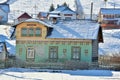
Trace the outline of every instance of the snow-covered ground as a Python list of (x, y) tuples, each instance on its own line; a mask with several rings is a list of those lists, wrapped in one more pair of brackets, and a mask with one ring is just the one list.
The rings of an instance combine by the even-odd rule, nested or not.
[(48, 70), (32, 69), (16, 68), (10, 68), (8, 69), (1, 69), (0, 72), (0, 80), (120, 80), (120, 72), (115, 71), (103, 70)]
[(120, 54), (120, 29), (114, 29), (110, 30), (103, 30), (103, 33), (104, 43), (100, 43), (99, 48), (99, 53), (102, 54), (112, 55), (113, 54)]

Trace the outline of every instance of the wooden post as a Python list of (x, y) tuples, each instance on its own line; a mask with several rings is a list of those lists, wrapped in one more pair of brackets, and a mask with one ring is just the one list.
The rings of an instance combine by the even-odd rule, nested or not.
[(90, 18), (92, 21), (93, 9), (93, 2), (91, 2), (91, 11)]

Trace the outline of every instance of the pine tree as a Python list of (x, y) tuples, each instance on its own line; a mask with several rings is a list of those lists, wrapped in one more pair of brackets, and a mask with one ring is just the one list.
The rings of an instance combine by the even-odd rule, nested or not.
[(106, 6), (106, 4), (108, 0), (104, 0), (105, 4), (105, 8)]
[(63, 6), (68, 6), (66, 2), (65, 3), (64, 1)]
[(50, 12), (55, 10), (54, 5), (52, 3), (49, 10)]

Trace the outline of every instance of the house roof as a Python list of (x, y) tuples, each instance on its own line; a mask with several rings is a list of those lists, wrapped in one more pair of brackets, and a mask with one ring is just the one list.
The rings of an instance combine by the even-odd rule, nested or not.
[(7, 13), (10, 12), (10, 9), (8, 4), (0, 4), (0, 9), (4, 10), (3, 11)]
[(39, 12), (39, 15), (43, 17), (47, 17), (48, 13), (46, 12)]
[(25, 12), (26, 13), (24, 13), (17, 18), (17, 19), (24, 18), (28, 18), (28, 19), (32, 18), (29, 14)]
[(5, 3), (10, 0), (1, 0), (0, 3), (1, 5), (1, 3)]
[(70, 21), (63, 21), (59, 22), (51, 27), (53, 27), (52, 35), (47, 37), (50, 38), (70, 38), (85, 39), (97, 39), (98, 37), (99, 27), (100, 29), (99, 24), (91, 22), (92, 21), (86, 21), (80, 20), (82, 21), (78, 20), (74, 20)]
[(100, 10), (101, 14), (120, 14), (120, 8), (101, 8)]
[(65, 12), (74, 14), (75, 12), (72, 10), (67, 6), (59, 6), (59, 7), (55, 9), (56, 10), (49, 12), (52, 13), (65, 13)]
[(56, 17), (61, 17), (61, 16), (54, 14), (49, 14), (49, 17), (55, 17), (58, 18)]
[(46, 37), (49, 38), (65, 38), (80, 39), (96, 39), (98, 38), (99, 28), (100, 28), (98, 23), (93, 22), (91, 21), (79, 20), (65, 21), (61, 21), (56, 24), (52, 24), (51, 22), (47, 21), (46, 22), (34, 19), (29, 19), (24, 22), (38, 22), (47, 26), (51, 28), (52, 27), (53, 29), (51, 33), (52, 34)]

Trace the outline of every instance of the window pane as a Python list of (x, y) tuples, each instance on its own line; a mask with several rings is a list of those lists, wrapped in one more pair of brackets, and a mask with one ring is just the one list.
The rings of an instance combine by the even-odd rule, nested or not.
[(31, 28), (29, 30), (29, 36), (34, 36), (34, 30), (35, 29)]
[(36, 36), (41, 36), (41, 29), (40, 28), (36, 28)]
[(21, 30), (22, 36), (27, 36), (27, 28), (22, 28), (22, 32)]
[(27, 48), (27, 58), (34, 58), (34, 48)]
[(49, 55), (50, 57), (48, 58), (53, 59), (57, 59), (58, 55), (58, 47), (57, 46), (53, 46), (49, 48)]
[(72, 59), (74, 59), (79, 60), (80, 58), (80, 47), (72, 47)]

